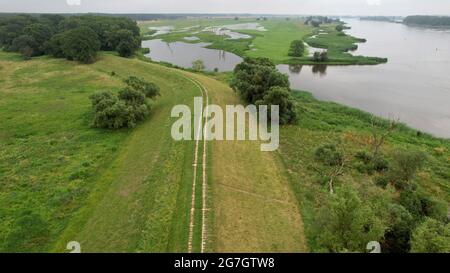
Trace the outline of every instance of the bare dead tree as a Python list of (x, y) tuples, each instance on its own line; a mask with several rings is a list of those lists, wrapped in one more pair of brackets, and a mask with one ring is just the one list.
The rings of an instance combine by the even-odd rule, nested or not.
[(347, 154), (345, 149), (341, 148), (341, 151), (343, 156), (339, 164), (334, 165), (329, 168), (325, 169), (318, 168), (314, 166), (312, 166), (315, 171), (318, 172), (319, 175), (323, 175), (325, 173), (328, 179), (327, 185), (329, 190), (329, 194), (334, 194), (334, 183), (338, 177), (342, 176), (344, 174), (345, 168), (350, 160), (351, 160), (351, 156)]
[(396, 130), (398, 122), (398, 119), (394, 120), (395, 119), (389, 119), (389, 124), (387, 128), (383, 128), (376, 120), (376, 118), (372, 116), (371, 121), (371, 138), (372, 136), (371, 142), (373, 157), (379, 156), (378, 155), (380, 150), (386, 141), (387, 138)]

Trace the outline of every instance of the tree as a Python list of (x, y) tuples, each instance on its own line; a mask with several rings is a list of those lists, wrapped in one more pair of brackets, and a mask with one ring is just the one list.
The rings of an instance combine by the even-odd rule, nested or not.
[(36, 48), (38, 47), (36, 42), (32, 36), (28, 35), (22, 35), (16, 38), (15, 38), (12, 44), (12, 49), (22, 54), (25, 59), (28, 59), (32, 57), (37, 55)]
[(328, 52), (326, 51), (318, 52), (317, 50), (315, 53), (314, 51), (313, 57), (313, 61), (316, 62), (324, 62), (328, 61)]
[(342, 24), (338, 24), (335, 29), (337, 30), (335, 31), (342, 32), (344, 28)]
[(100, 48), (100, 42), (95, 32), (91, 28), (82, 26), (68, 31), (64, 33), (64, 37), (62, 41), (62, 50), (66, 58), (70, 60), (74, 60), (79, 61), (83, 63), (92, 63), (95, 59), (97, 52)]
[(363, 202), (355, 191), (349, 187), (341, 187), (336, 195), (331, 195), (329, 201), (322, 209), (317, 216), (315, 229), (318, 245), (324, 250), (330, 252), (364, 252), (368, 242), (373, 241), (379, 241), (382, 237), (386, 228), (370, 207)]
[(431, 218), (426, 218), (424, 222), (417, 227), (413, 232), (411, 246), (412, 244), (412, 252), (421, 253), (450, 253), (450, 224), (445, 224), (441, 222)]
[(203, 71), (205, 68), (204, 62), (201, 60), (195, 60), (192, 64), (192, 68), (196, 71)]
[(387, 124), (383, 121), (372, 116), (371, 119), (371, 144), (374, 158), (377, 157), (379, 152), (381, 148), (384, 144), (389, 136), (397, 129), (397, 126), (398, 122), (394, 120), (390, 120), (388, 124)]
[(143, 80), (133, 76), (131, 76), (124, 81), (127, 85), (135, 90), (142, 92), (146, 97), (151, 99), (160, 96), (160, 88), (155, 84), (151, 82), (147, 82)]
[(305, 46), (303, 41), (301, 40), (295, 40), (291, 42), (289, 54), (287, 55), (295, 57), (299, 57), (303, 56), (305, 50)]
[(337, 178), (343, 175), (349, 158), (345, 153), (344, 149), (338, 147), (334, 144), (326, 144), (317, 148), (315, 152), (315, 156), (316, 160), (324, 164), (325, 168), (315, 168), (317, 172), (325, 178), (328, 185), (329, 193), (334, 195), (334, 185)]
[(296, 105), (295, 100), (292, 96), (290, 91), (286, 87), (273, 86), (268, 92), (263, 98), (263, 99), (256, 102), (256, 106), (265, 105), (269, 106), (268, 111), (270, 115), (270, 110), (271, 106), (275, 105), (279, 105), (279, 120), (280, 124), (287, 124), (295, 122), (297, 119)]
[(65, 56), (64, 52), (63, 51), (64, 34), (57, 34), (52, 37), (49, 41), (45, 43), (45, 53), (53, 57), (58, 58), (64, 58)]
[(34, 24), (28, 25), (28, 26), (24, 28), (24, 32), (27, 36), (28, 35), (34, 39), (35, 43), (35, 48), (33, 48), (34, 54), (36, 55), (40, 55), (44, 54), (45, 44), (52, 36), (52, 31), (50, 27), (41, 23), (36, 23)]
[(288, 76), (279, 72), (271, 61), (266, 58), (258, 58), (254, 59), (250, 58), (246, 58), (243, 62), (237, 65), (234, 71), (231, 86), (235, 91), (237, 91), (244, 100), (249, 103), (255, 103), (260, 100), (264, 100), (264, 96), (268, 93), (271, 88), (276, 86), (288, 89), (290, 85), (289, 83)]
[(117, 43), (116, 50), (119, 54), (120, 56), (125, 57), (129, 57), (133, 55), (136, 50), (140, 48), (140, 39), (137, 39), (130, 30), (123, 29), (118, 31), (117, 31), (116, 35)]

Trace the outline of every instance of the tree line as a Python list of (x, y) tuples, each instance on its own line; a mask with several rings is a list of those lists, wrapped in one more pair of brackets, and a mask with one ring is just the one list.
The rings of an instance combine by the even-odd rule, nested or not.
[(450, 16), (421, 16), (418, 15), (414, 16), (409, 16), (404, 19), (404, 23), (407, 24), (423, 25), (428, 26), (450, 26)]
[(6, 51), (20, 53), (26, 58), (30, 58), (35, 56), (48, 55), (58, 58), (64, 58), (71, 60), (79, 61), (83, 63), (89, 63), (94, 62), (98, 51), (102, 50), (107, 51), (117, 51), (121, 57), (128, 57), (134, 54), (134, 52), (140, 48), (141, 40), (139, 27), (136, 22), (126, 18), (87, 15), (81, 16), (65, 16), (53, 14), (44, 14), (39, 16), (23, 15), (19, 15), (0, 17), (0, 48)]

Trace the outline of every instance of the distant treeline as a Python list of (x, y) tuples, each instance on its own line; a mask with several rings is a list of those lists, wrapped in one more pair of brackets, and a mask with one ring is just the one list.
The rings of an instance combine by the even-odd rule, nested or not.
[(113, 51), (117, 51), (121, 56), (126, 57), (131, 56), (140, 46), (141, 41), (140, 34), (140, 30), (136, 22), (128, 18), (87, 15), (81, 16), (67, 16), (52, 14), (45, 14), (43, 15), (11, 15), (0, 17), (0, 49), (12, 52), (18, 52), (27, 58), (47, 54), (59, 58), (66, 58), (70, 60), (75, 60), (87, 63), (94, 61), (98, 50)]
[[(61, 16), (68, 17), (75, 16), (92, 15), (96, 16), (119, 17), (131, 19), (136, 21), (159, 20), (178, 19), (182, 19), (192, 17), (228, 17), (233, 18), (237, 16), (242, 17), (255, 17), (264, 16), (268, 17), (272, 15), (262, 15), (240, 14), (188, 14), (190, 13), (182, 14), (121, 14), (99, 13), (82, 13), (78, 14), (74, 13), (62, 13)], [(24, 13), (0, 13), (0, 17), (8, 17), (20, 15)], [(31, 16), (36, 17), (47, 14), (31, 13), (33, 14), (26, 14)]]
[(450, 26), (450, 17), (448, 16), (409, 16), (404, 19), (404, 23), (407, 24), (421, 25), (428, 26)]
[(401, 21), (402, 17), (390, 16), (367, 16), (365, 17), (360, 17), (360, 20), (375, 21), (390, 22), (394, 22)]

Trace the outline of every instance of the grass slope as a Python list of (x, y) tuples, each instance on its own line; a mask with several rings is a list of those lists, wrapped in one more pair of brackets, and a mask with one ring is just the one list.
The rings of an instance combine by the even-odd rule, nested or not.
[[(102, 54), (99, 61), (89, 66), (44, 57), (25, 62), (19, 61), (11, 54), (2, 53), (1, 96), (0, 174), (1, 186), (0, 200), (2, 220), (0, 226), (1, 250), (15, 250), (25, 244), (24, 251), (64, 251), (67, 241), (79, 240), (84, 251), (186, 251), (192, 165), (193, 142), (174, 142), (170, 136), (171, 119), (170, 112), (173, 105), (181, 103), (190, 104), (199, 91), (195, 85), (162, 67), (135, 60), (129, 60)], [(90, 128), (91, 110), (88, 95), (99, 90), (117, 90), (123, 85), (121, 79), (133, 74), (161, 85), (162, 96), (156, 103), (149, 120), (134, 129), (115, 132)], [(27, 241), (27, 237), (14, 241), (15, 233), (27, 228), (22, 226), (21, 215), (27, 209), (37, 215), (46, 231), (37, 244)], [(118, 76), (109, 76), (113, 69)]]
[[(316, 149), (321, 145), (340, 141), (345, 148), (347, 154), (354, 155), (357, 151), (368, 150), (370, 141), (371, 115), (362, 111), (340, 105), (335, 103), (318, 101), (311, 94), (304, 92), (294, 92), (300, 106), (300, 120), (298, 125), (286, 126), (281, 129), (279, 155), (286, 168), (301, 208), (302, 215), (305, 225), (305, 231), (312, 251), (319, 251), (315, 242), (315, 222), (317, 209), (322, 206), (329, 196), (328, 187), (320, 181), (323, 174), (317, 172), (317, 168), (321, 166), (315, 159), (314, 154)], [(395, 149), (419, 150), (427, 154), (426, 166), (419, 172), (414, 180), (419, 186), (418, 190), (426, 193), (430, 196), (440, 199), (448, 204), (450, 200), (450, 141), (436, 138), (423, 134), (418, 135), (416, 131), (405, 126), (401, 126), (388, 140), (381, 152), (389, 158)], [(383, 195), (395, 200), (399, 195), (377, 187), (373, 181), (376, 176), (364, 174), (356, 170), (353, 160), (345, 169), (343, 176), (339, 177), (335, 187), (347, 184), (358, 190), (365, 203), (380, 202)]]

